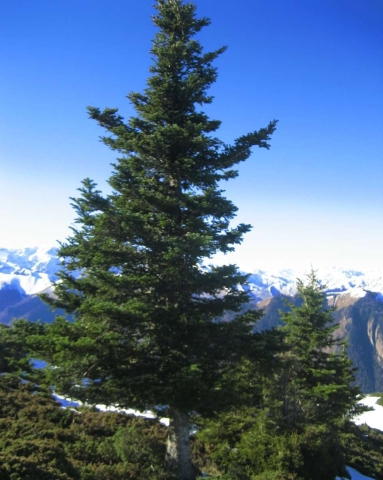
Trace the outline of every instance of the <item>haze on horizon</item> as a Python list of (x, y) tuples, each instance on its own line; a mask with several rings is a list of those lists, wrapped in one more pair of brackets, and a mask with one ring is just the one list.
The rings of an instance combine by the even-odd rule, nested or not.
[[(211, 17), (212, 23), (199, 37), (207, 52), (228, 44), (228, 50), (217, 62), (218, 80), (211, 90), (216, 100), (204, 109), (210, 117), (223, 120), (217, 136), (229, 143), (242, 134), (263, 127), (272, 119), (279, 119), (278, 129), (273, 137), (270, 150), (254, 150), (252, 157), (239, 167), (239, 177), (221, 186), (239, 210), (235, 222), (252, 223), (253, 229), (234, 253), (214, 259), (217, 263), (235, 262), (245, 271), (271, 267), (296, 267), (305, 268), (335, 265), (358, 269), (383, 268), (383, 170), (382, 165), (383, 133), (383, 4), (378, 0), (362, 4), (355, 0), (311, 0), (258, 2), (242, 0), (234, 10), (230, 0), (196, 0), (198, 15)], [(93, 0), (54, 2), (49, 0), (21, 1), (2, 4), (0, 17), (2, 74), (0, 81), (0, 247), (15, 248), (38, 245), (54, 245), (68, 237), (74, 217), (69, 198), (75, 196), (83, 178), (90, 177), (98, 183), (101, 190), (108, 192), (107, 179), (116, 155), (98, 142), (103, 130), (87, 117), (86, 106), (118, 107), (126, 119), (134, 113), (124, 96), (130, 91), (143, 91), (149, 73), (151, 40), (155, 31), (150, 19), (153, 1)]]

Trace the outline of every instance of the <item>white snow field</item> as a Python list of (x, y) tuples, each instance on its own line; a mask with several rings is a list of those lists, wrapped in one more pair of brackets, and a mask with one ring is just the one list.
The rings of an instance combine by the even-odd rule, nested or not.
[(366, 396), (360, 403), (367, 406), (375, 408), (373, 411), (366, 412), (362, 414), (357, 417), (355, 417), (354, 421), (357, 425), (366, 424), (370, 427), (383, 431), (383, 406), (377, 405), (376, 403), (379, 398), (380, 397)]

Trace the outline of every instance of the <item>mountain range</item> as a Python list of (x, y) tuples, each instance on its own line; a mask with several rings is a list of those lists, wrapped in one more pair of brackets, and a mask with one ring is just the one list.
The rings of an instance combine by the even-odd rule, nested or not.
[[(336, 336), (347, 338), (349, 345), (348, 350), (353, 363), (358, 369), (356, 376), (357, 382), (364, 392), (383, 391), (383, 270), (377, 269), (364, 272), (355, 270), (348, 270), (334, 267), (316, 270), (317, 278), (326, 288), (329, 305), (335, 307), (334, 320), (338, 325)], [(39, 299), (38, 294), (52, 290), (52, 284), (58, 280), (57, 273), (60, 267), (56, 248), (0, 249), (0, 323), (9, 325), (14, 318), (25, 318), (31, 321), (51, 322), (55, 315), (64, 312), (54, 312)], [(252, 300), (245, 308), (263, 309), (264, 315), (254, 328), (260, 330), (277, 326), (281, 323), (279, 319), (279, 310), (286, 308), (284, 298), (297, 303), (297, 277), (304, 281), (307, 273), (293, 269), (276, 271), (268, 271), (258, 270), (250, 274), (247, 285), (238, 287), (247, 290)]]

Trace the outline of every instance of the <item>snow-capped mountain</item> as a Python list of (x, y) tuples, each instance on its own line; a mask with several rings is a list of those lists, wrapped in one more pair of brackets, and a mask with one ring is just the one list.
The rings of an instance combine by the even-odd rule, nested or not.
[[(33, 295), (46, 289), (56, 280), (59, 267), (56, 248), (33, 247), (21, 249), (10, 249), (0, 248), (0, 290), (7, 286), (17, 290), (24, 295)], [(383, 296), (383, 270), (377, 269), (364, 272), (339, 268), (321, 268), (315, 273), (322, 284), (326, 285), (329, 292), (339, 293), (344, 292), (356, 297), (363, 297), (367, 291), (378, 292)], [(305, 281), (307, 272), (293, 269), (270, 272), (259, 270), (251, 273), (248, 282), (248, 286), (244, 287), (252, 296), (254, 300), (260, 300), (280, 294), (292, 296), (296, 293), (296, 278)]]
[(35, 248), (11, 249), (0, 248), (0, 289), (9, 288), (16, 290), (22, 295), (34, 295), (50, 287), (53, 282), (57, 280), (57, 271), (59, 268), (59, 263), (56, 254), (58, 249), (45, 247)]
[[(369, 291), (379, 293), (383, 300), (383, 269), (376, 269), (364, 272), (333, 267), (334, 268), (324, 268), (316, 270), (316, 274), (321, 284), (326, 286), (327, 292), (337, 294), (344, 293), (360, 299)], [(275, 272), (267, 272), (259, 270), (251, 274), (248, 280), (249, 284), (246, 288), (255, 300), (261, 300), (281, 294), (289, 296), (294, 296), (297, 292), (297, 278), (305, 282), (308, 272), (297, 270), (289, 269)]]

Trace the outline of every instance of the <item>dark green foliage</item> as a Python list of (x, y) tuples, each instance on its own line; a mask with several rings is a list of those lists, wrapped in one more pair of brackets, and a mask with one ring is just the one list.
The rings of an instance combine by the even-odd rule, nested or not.
[(344, 453), (347, 460), (347, 464), (369, 477), (375, 478), (377, 480), (383, 480), (383, 432), (369, 427), (366, 425), (357, 426), (349, 421), (346, 425), (344, 436)]
[(36, 329), (34, 326), (23, 320), (19, 320), (16, 324), (11, 327), (0, 324), (0, 374), (5, 374), (26, 380), (37, 380), (42, 378), (41, 372), (33, 369), (30, 362), (26, 338), (32, 333), (36, 333)]
[[(268, 353), (263, 362), (245, 360), (229, 370), (221, 381), (232, 387), (230, 402), (248, 406), (221, 415), (213, 421), (197, 417), (196, 422), (201, 428), (193, 445), (193, 457), (196, 464), (212, 478), (249, 480), (288, 479), (319, 480), (341, 474), (346, 463), (374, 478), (382, 478), (382, 434), (367, 427), (358, 428), (347, 422), (333, 420), (333, 425), (321, 423), (317, 419), (298, 423), (292, 430), (279, 412), (283, 401), (276, 396), (279, 375), (288, 351), (280, 338), (283, 331), (272, 331), (257, 338), (254, 345), (259, 351), (254, 353), (254, 359), (259, 359), (261, 351)], [(34, 335), (47, 327), (22, 321), (16, 323), (14, 328), (1, 327), (2, 352), (9, 372), (14, 373), (1, 378), (0, 401), (0, 449), (0, 476), (6, 480), (33, 479), (124, 479), (129, 478), (170, 479), (171, 475), (163, 464), (166, 430), (155, 422), (127, 418), (121, 415), (84, 412), (80, 415), (68, 410), (62, 410), (47, 393), (30, 383), (21, 386), (18, 376), (20, 371), (18, 362), (22, 362), (31, 376), (30, 364), (26, 362), (25, 338)], [(280, 363), (273, 361), (274, 354), (279, 351)], [(346, 360), (345, 368), (350, 366)]]
[[(46, 479), (51, 480), (121, 480), (132, 479), (171, 480), (172, 476), (162, 464), (165, 447), (166, 429), (154, 420), (139, 419), (120, 414), (84, 410), (80, 413), (61, 409), (48, 393), (37, 389), (30, 384), (22, 385), (14, 377), (2, 377), (0, 383), (0, 478), (6, 480)], [(272, 420), (267, 409), (255, 415), (254, 409), (247, 408), (221, 417), (218, 422), (203, 420), (204, 429), (200, 431), (192, 445), (195, 462), (214, 479), (229, 480), (268, 480), (329, 479), (328, 471), (336, 466), (335, 460), (339, 455), (333, 453), (337, 443), (322, 430), (309, 430), (303, 434), (283, 432)], [(365, 426), (359, 427), (347, 422), (342, 441), (347, 464), (367, 475), (379, 480), (383, 479), (383, 433)]]
[(27, 354), (24, 347), (19, 339), (15, 337), (13, 330), (3, 325), (0, 325), (0, 373), (12, 373), (16, 371), (17, 373), (22, 374), (23, 369), (28, 368), (28, 361), (24, 361)]
[[(253, 323), (261, 315), (253, 311), (242, 313), (243, 305), (249, 301), (249, 295), (237, 286), (246, 282), (247, 276), (240, 273), (235, 265), (204, 268), (203, 262), (218, 253), (232, 252), (252, 226), (245, 224), (229, 227), (238, 209), (223, 195), (222, 182), (237, 177), (236, 165), (250, 157), (252, 147), (269, 148), (269, 141), (276, 127), (276, 121), (270, 122), (268, 126), (241, 136), (230, 146), (213, 135), (220, 125), (220, 120), (209, 119), (202, 107), (213, 102), (207, 91), (218, 77), (213, 61), (225, 51), (225, 47), (206, 53), (195, 36), (211, 22), (206, 18), (196, 18), (195, 5), (178, 0), (157, 0), (153, 20), (158, 30), (153, 42), (151, 74), (143, 93), (129, 93), (128, 97), (137, 114), (126, 121), (115, 108), (88, 108), (90, 117), (108, 132), (101, 140), (118, 155), (109, 183), (113, 190), (109, 196), (103, 196), (92, 179), (84, 179), (79, 198), (72, 199), (77, 216), (73, 233), (58, 251), (62, 266), (54, 297), (44, 296), (47, 303), (75, 317), (74, 324), (62, 316), (29, 340), (37, 357), (48, 361), (54, 368), (49, 370), (49, 378), (58, 390), (79, 399), (142, 409), (168, 406), (170, 418), (183, 418), (183, 423), (178, 425), (174, 438), (184, 437), (182, 441), (173, 441), (174, 449), (168, 448), (169, 460), (178, 468), (186, 468), (177, 475), (185, 480), (193, 477), (187, 450), (183, 450), (184, 460), (170, 458), (179, 445), (187, 445), (189, 411), (211, 414), (229, 403), (231, 386), (224, 382), (228, 371), (243, 357), (256, 351), (253, 346), (257, 339), (252, 332)], [(231, 322), (220, 321), (228, 311), (235, 314)]]
[(0, 452), (0, 478), (5, 480), (38, 479), (49, 480), (53, 479), (62, 480), (76, 479), (80, 478), (70, 462), (66, 457), (62, 444), (57, 437), (57, 432), (51, 427), (67, 416), (69, 412), (62, 412), (49, 395), (38, 392), (32, 384), (21, 385), (18, 379), (3, 377), (0, 384)]
[[(222, 414), (219, 418), (201, 423), (203, 427), (197, 435), (196, 447), (201, 454), (205, 452), (210, 461), (199, 467), (223, 478), (243, 480), (263, 479), (330, 480), (337, 476), (346, 476), (347, 446), (348, 438), (346, 432), (349, 417), (365, 409), (357, 404), (359, 391), (353, 384), (353, 369), (343, 347), (335, 354), (334, 347), (344, 344), (333, 337), (334, 328), (331, 310), (327, 306), (324, 290), (312, 272), (308, 277), (308, 285), (298, 282), (300, 300), (286, 307), (281, 313), (284, 326), (277, 331), (282, 337), (280, 346), (273, 345), (273, 352), (278, 355), (279, 362), (271, 362), (268, 371), (258, 368), (256, 376), (253, 364), (243, 364), (238, 385), (256, 383), (252, 389), (244, 388), (244, 393), (248, 407)], [(238, 372), (232, 375), (238, 382)]]
[[(109, 133), (101, 140), (119, 155), (109, 180), (114, 192), (104, 198), (92, 180), (84, 180), (80, 197), (72, 200), (78, 216), (73, 234), (57, 253), (63, 260), (59, 283), (55, 287), (56, 298), (44, 298), (52, 305), (74, 315), (76, 322), (72, 325), (62, 318), (44, 330), (44, 341), (36, 344), (36, 351), (57, 368), (50, 373), (56, 387), (77, 397), (140, 408), (153, 408), (157, 405), (171, 405), (185, 411), (215, 409), (218, 402), (225, 397), (221, 383), (226, 368), (245, 353), (252, 340), (251, 326), (260, 315), (255, 312), (237, 315), (231, 323), (214, 321), (228, 311), (239, 312), (250, 297), (236, 287), (247, 280), (234, 266), (202, 268), (202, 262), (216, 253), (232, 251), (251, 226), (242, 224), (230, 229), (229, 223), (237, 209), (223, 194), (218, 182), (236, 177), (235, 165), (249, 157), (253, 146), (269, 148), (268, 142), (277, 122), (271, 122), (268, 127), (243, 136), (229, 146), (211, 134), (218, 129), (220, 122), (209, 118), (200, 108), (213, 100), (206, 92), (218, 75), (212, 63), (226, 48), (206, 53), (194, 36), (210, 22), (207, 18), (195, 18), (195, 5), (177, 0), (159, 0), (156, 6), (158, 13), (153, 19), (159, 30), (153, 42), (151, 76), (143, 93), (129, 93), (129, 98), (138, 115), (125, 122), (115, 109), (89, 108), (89, 114)], [(80, 391), (73, 386), (82, 384), (84, 377), (88, 380)]]
[(84, 410), (79, 413), (69, 410), (64, 410), (51, 397), (49, 392), (45, 392), (30, 384), (21, 385), (17, 379), (10, 377), (1, 377), (0, 382), (0, 476), (2, 480), (70, 480), (147, 480), (171, 480), (172, 476), (166, 469), (163, 461), (165, 446), (166, 429), (156, 421), (136, 418), (114, 413), (103, 413)]
[[(360, 410), (357, 404), (359, 389), (353, 385), (354, 379), (354, 370), (346, 353), (346, 347), (343, 342), (334, 338), (333, 334), (336, 328), (332, 316), (333, 309), (327, 307), (325, 288), (319, 284), (314, 272), (310, 272), (307, 285), (298, 280), (298, 292), (303, 301), (301, 306), (290, 305), (290, 312), (282, 313), (283, 327), (287, 352), (283, 355), (284, 369), (279, 381), (283, 404), (282, 411), (283, 419), (297, 428), (301, 425), (312, 425), (321, 424), (333, 425), (353, 416)], [(339, 353), (335, 353), (335, 346), (341, 347)]]
[(249, 480), (254, 478), (287, 479), (299, 478), (293, 475), (298, 471), (303, 461), (299, 447), (301, 440), (296, 434), (287, 435), (277, 431), (277, 427), (269, 415), (267, 408), (260, 412), (253, 409), (243, 409), (223, 415), (217, 420), (204, 422), (204, 427), (197, 435), (197, 439), (194, 446), (196, 456), (202, 464), (199, 468), (218, 478), (237, 480)]
[[(213, 321), (227, 311), (239, 312), (249, 296), (235, 287), (246, 280), (232, 265), (207, 269), (200, 268), (202, 261), (218, 252), (231, 251), (250, 227), (242, 224), (230, 230), (229, 222), (235, 215), (236, 207), (222, 195), (217, 182), (235, 177), (233, 166), (249, 157), (252, 145), (268, 148), (268, 141), (275, 128), (275, 121), (268, 127), (239, 138), (231, 147), (211, 135), (219, 126), (219, 121), (209, 119), (198, 106), (212, 102), (206, 91), (218, 76), (212, 62), (224, 49), (205, 54), (193, 36), (210, 22), (206, 19), (195, 19), (195, 6), (176, 0), (158, 1), (155, 23), (160, 28), (151, 50), (155, 60), (145, 93), (132, 93), (128, 96), (138, 114), (126, 123), (115, 109), (89, 108), (90, 116), (110, 133), (103, 141), (120, 155), (109, 182), (114, 189), (111, 195), (103, 197), (91, 180), (84, 180), (80, 198), (72, 200), (78, 216), (73, 235), (60, 249), (64, 269), (60, 273), (61, 283), (56, 286), (57, 299), (45, 299), (50, 303), (74, 314), (77, 323), (72, 326), (60, 318), (46, 331), (48, 348), (41, 352), (55, 367), (55, 385), (68, 392), (85, 377), (92, 381), (82, 394), (88, 398), (104, 396), (107, 401), (140, 408), (152, 407), (159, 404), (171, 404), (185, 410), (206, 408), (205, 395), (211, 395), (209, 404), (214, 405), (224, 364), (243, 351), (250, 337), (251, 323), (258, 315), (254, 313), (236, 317), (230, 324)], [(79, 270), (83, 273), (78, 279), (71, 273)]]
[[(347, 341), (347, 352), (352, 364), (356, 368), (355, 375), (355, 381), (363, 393), (369, 393), (383, 388), (383, 371), (379, 355), (379, 343), (382, 337), (380, 327), (383, 321), (383, 302), (379, 300), (376, 293), (368, 292), (364, 297), (357, 299), (348, 299), (353, 304), (341, 306), (342, 294), (338, 294), (339, 302), (335, 302), (337, 306), (332, 312), (333, 321), (337, 326), (335, 333), (336, 338), (340, 336)], [(257, 332), (282, 325), (280, 311), (287, 311), (288, 305), (283, 303), (284, 295), (279, 295), (266, 301), (263, 317), (256, 323), (255, 328)], [(299, 307), (299, 296), (286, 298), (291, 303)]]
[(284, 366), (276, 384), (278, 389), (277, 398), (281, 398), (281, 407), (279, 419), (280, 425), (288, 432), (296, 431), (303, 437), (304, 443), (301, 450), (304, 460), (303, 478), (310, 479), (333, 478), (337, 475), (344, 475), (346, 462), (343, 453), (343, 432), (346, 421), (367, 408), (358, 405), (360, 390), (354, 384), (354, 370), (346, 353), (346, 346), (343, 341), (336, 339), (333, 334), (336, 328), (332, 317), (333, 309), (328, 308), (326, 298), (325, 287), (320, 285), (313, 271), (308, 275), (307, 285), (298, 280), (298, 293), (303, 302), (301, 306), (290, 305), (290, 311), (281, 314), (284, 325), (281, 329), (285, 336), (286, 352), (282, 354)]
[(272, 410), (265, 407), (259, 410), (254, 409), (244, 409), (223, 415), (218, 419), (204, 422), (204, 428), (199, 431), (194, 446), (195, 456), (201, 469), (218, 478), (245, 480), (262, 479), (276, 479), (313, 480), (334, 479), (338, 475), (347, 476), (345, 468), (347, 456), (346, 438), (342, 432), (327, 425), (309, 425), (299, 430), (284, 428), (274, 420)]

